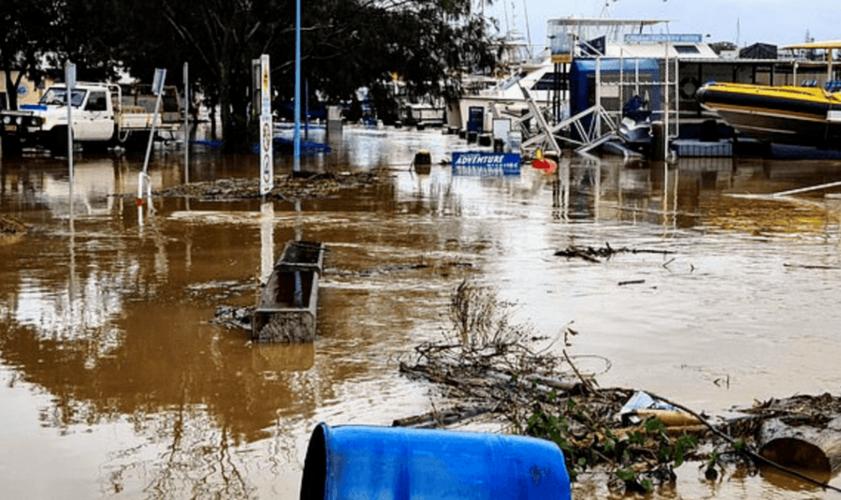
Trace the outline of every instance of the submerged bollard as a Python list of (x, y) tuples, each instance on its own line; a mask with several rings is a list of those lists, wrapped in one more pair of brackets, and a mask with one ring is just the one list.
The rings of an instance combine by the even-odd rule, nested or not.
[(415, 171), (420, 174), (429, 174), (431, 170), (432, 161), (430, 152), (427, 150), (419, 150), (415, 155), (413, 162), (413, 167)]
[(553, 443), (539, 439), (491, 434), (386, 427), (346, 426), (331, 427), (323, 423), (316, 426), (309, 443), (305, 462), (300, 499), (305, 500), (375, 499), (385, 500), (434, 499), (484, 500), (503, 499), (567, 500), (571, 498), (570, 482), (562, 451)]

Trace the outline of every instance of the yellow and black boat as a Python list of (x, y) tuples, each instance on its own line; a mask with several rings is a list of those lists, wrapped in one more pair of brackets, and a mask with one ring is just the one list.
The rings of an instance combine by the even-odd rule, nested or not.
[(704, 108), (715, 112), (725, 121), (740, 133), (763, 141), (841, 149), (841, 91), (832, 92), (838, 88), (832, 81), (826, 88), (786, 86), (782, 87), (712, 82), (703, 86), (697, 93), (697, 99)]

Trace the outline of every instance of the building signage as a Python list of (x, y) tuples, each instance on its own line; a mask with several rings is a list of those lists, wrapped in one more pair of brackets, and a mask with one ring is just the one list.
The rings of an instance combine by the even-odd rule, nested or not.
[(672, 43), (684, 43), (695, 44), (703, 42), (703, 35), (699, 34), (643, 34), (638, 33), (634, 34), (626, 34), (624, 38), (626, 44), (649, 44)]
[(519, 154), (513, 153), (469, 152), (453, 152), (453, 172), (457, 175), (520, 175), (520, 170), (521, 158)]

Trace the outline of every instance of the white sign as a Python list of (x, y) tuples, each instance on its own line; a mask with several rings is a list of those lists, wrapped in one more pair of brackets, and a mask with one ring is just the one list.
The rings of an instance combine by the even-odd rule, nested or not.
[(263, 54), (260, 59), (261, 73), (261, 114), (271, 114), (271, 96), (270, 73), (269, 55)]
[(166, 69), (157, 68), (155, 71), (152, 87), (152, 91), (154, 95), (158, 96), (162, 93), (166, 76)]
[(67, 62), (65, 66), (65, 80), (66, 86), (68, 90), (73, 90), (76, 85), (76, 65), (72, 63)]
[(263, 113), (260, 117), (260, 192), (261, 196), (265, 196), (271, 192), (274, 186), (273, 155), (273, 132), (272, 134), (273, 124), (272, 115), (269, 113)]
[(273, 153), (273, 124), (271, 106), (271, 93), (270, 76), (269, 55), (263, 54), (260, 59), (260, 79), (261, 101), (260, 128), (260, 192), (261, 196), (265, 196), (271, 192), (274, 186)]

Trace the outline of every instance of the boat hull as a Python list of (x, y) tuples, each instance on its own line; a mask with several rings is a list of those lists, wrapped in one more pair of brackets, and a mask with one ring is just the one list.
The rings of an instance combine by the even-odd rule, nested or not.
[(834, 102), (835, 98), (829, 95), (822, 96), (822, 90), (818, 89), (779, 88), (758, 86), (726, 85), (709, 84), (698, 91), (697, 99), (706, 109), (716, 112), (720, 117), (741, 134), (767, 142), (802, 145), (824, 148), (841, 149), (841, 123), (833, 123), (828, 118), (831, 111), (841, 111), (841, 102)]

